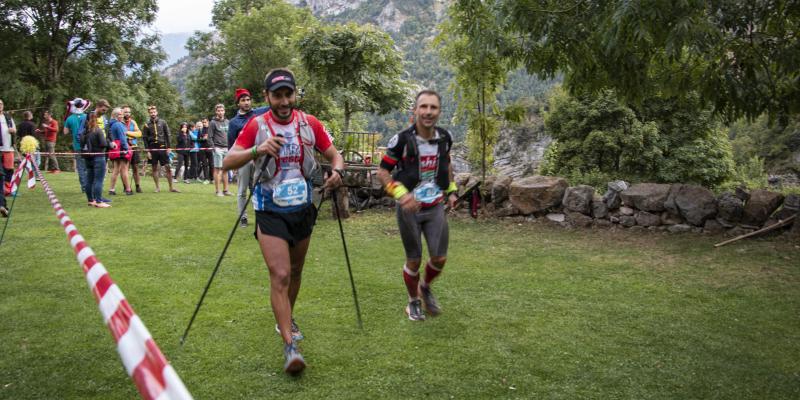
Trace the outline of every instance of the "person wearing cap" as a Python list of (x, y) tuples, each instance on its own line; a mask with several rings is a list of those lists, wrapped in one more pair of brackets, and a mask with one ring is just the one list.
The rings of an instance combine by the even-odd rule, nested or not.
[[(457, 191), (450, 162), (451, 136), (447, 130), (436, 126), (441, 112), (441, 96), (433, 90), (422, 90), (417, 94), (414, 105), (414, 125), (391, 137), (377, 174), (387, 193), (393, 196), (397, 202), (396, 216), (405, 253), (405, 263), (401, 272), (408, 294), (408, 301), (405, 311), (411, 321), (425, 321), (423, 305), (431, 316), (439, 316), (441, 309), (430, 288), (432, 281), (441, 273), (446, 261), (448, 246), (448, 227), (444, 206), (445, 202), (452, 208), (456, 200)], [(420, 268), (422, 256), (421, 235), (425, 235), (430, 259), (425, 266), (425, 276), (421, 279)]]
[[(268, 106), (253, 109), (251, 94), (247, 89), (240, 88), (235, 90), (235, 100), (238, 107), (238, 111), (234, 117), (230, 119), (228, 126), (228, 143), (229, 147), (233, 146), (241, 131), (244, 126), (252, 117), (264, 114), (269, 110)], [(254, 163), (248, 162), (237, 171), (238, 179), (238, 210), (242, 217), (240, 221), (240, 225), (243, 229), (248, 226), (248, 221), (247, 214), (242, 212), (246, 208), (247, 196), (247, 190), (251, 183), (254, 171)]]
[(270, 70), (266, 77), (264, 94), (270, 107), (269, 112), (253, 118), (245, 125), (224, 161), (224, 169), (236, 169), (253, 160), (258, 167), (258, 180), (255, 185), (253, 199), (256, 225), (254, 232), (269, 271), (270, 283), (270, 300), (277, 324), (276, 328), (284, 343), (284, 371), (291, 374), (300, 373), (305, 367), (305, 362), (296, 343), (303, 338), (293, 316), (293, 309), (300, 289), (303, 267), (317, 213), (312, 201), (311, 177), (318, 167), (313, 152), (318, 151), (330, 162), (334, 171), (324, 182), (324, 188), (329, 190), (340, 186), (344, 163), (322, 124), (313, 116), (296, 109), (296, 86), (293, 73), (285, 68)]
[(86, 173), (85, 161), (83, 157), (80, 153), (80, 139), (86, 128), (87, 117), (85, 112), (91, 104), (90, 101), (79, 98), (76, 98), (71, 101), (67, 102), (67, 106), (68, 116), (64, 123), (63, 133), (66, 135), (71, 135), (73, 140), (73, 147), (75, 163), (81, 191), (85, 193)]
[(166, 176), (170, 192), (179, 192), (179, 190), (173, 187), (173, 180), (168, 153), (171, 151), (170, 136), (169, 128), (166, 122), (158, 117), (158, 111), (156, 105), (149, 105), (148, 110), (150, 117), (149, 122), (143, 127), (142, 132), (146, 145), (149, 150), (152, 169), (152, 173), (155, 185), (155, 193), (160, 192), (159, 179), (159, 164), (165, 168)]

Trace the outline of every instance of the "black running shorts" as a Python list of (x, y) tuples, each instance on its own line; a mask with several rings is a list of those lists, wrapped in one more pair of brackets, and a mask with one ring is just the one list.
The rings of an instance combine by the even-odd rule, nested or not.
[(280, 238), (285, 240), (291, 248), (304, 239), (308, 238), (311, 234), (317, 218), (317, 209), (312, 204), (302, 210), (289, 213), (279, 213), (268, 211), (256, 211), (256, 229), (253, 234), (258, 239), (257, 233), (259, 228), (263, 234)]
[(163, 166), (170, 166), (168, 155), (166, 150), (164, 149), (157, 151), (150, 151), (151, 157), (151, 161), (150, 159), (151, 164), (155, 167), (158, 162)]

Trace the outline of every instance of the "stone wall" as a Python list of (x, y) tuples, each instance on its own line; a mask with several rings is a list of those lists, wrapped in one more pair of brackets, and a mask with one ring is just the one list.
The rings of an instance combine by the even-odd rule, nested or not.
[[(544, 218), (564, 226), (585, 227), (616, 227), (657, 231), (682, 232), (702, 232), (716, 234), (740, 235), (759, 229), (796, 214), (800, 208), (800, 195), (784, 196), (780, 193), (767, 190), (748, 190), (741, 189), (716, 195), (707, 189), (698, 185), (642, 183), (630, 185), (623, 181), (609, 182), (607, 191), (601, 196), (590, 186), (569, 186), (566, 180), (560, 177), (534, 176), (515, 178), (500, 175), (488, 177), (481, 187), (484, 214), (489, 217), (531, 219)], [(456, 178), (461, 193), (476, 178), (466, 174), (459, 174)]]

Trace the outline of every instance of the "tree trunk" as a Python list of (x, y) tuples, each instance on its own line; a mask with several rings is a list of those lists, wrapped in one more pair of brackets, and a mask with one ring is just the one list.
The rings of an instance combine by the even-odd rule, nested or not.
[(485, 104), (485, 93), (482, 86), (481, 87), (480, 99), (481, 103), (480, 107), (481, 129), (482, 152), (481, 163), (481, 167), (482, 181), (485, 181), (486, 177), (486, 161), (487, 140), (485, 122), (486, 115)]

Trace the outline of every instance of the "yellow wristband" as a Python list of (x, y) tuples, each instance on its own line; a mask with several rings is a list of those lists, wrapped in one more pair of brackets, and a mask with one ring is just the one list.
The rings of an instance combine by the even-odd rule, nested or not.
[(446, 192), (448, 195), (454, 192), (457, 192), (458, 189), (456, 183), (454, 182), (450, 182), (450, 183), (446, 191)]
[(397, 201), (403, 196), (409, 192), (407, 188), (401, 183), (394, 181), (387, 185), (387, 192), (393, 196)]

